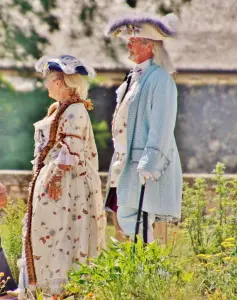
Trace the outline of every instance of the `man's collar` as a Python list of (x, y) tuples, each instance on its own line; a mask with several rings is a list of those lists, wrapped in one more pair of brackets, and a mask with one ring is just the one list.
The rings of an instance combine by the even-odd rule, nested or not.
[(151, 64), (152, 59), (149, 59), (139, 64), (136, 64), (133, 69), (134, 73), (135, 72), (141, 71), (141, 72), (148, 68)]

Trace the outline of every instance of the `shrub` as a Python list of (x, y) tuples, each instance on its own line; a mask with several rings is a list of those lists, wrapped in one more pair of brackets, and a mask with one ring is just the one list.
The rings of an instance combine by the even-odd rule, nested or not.
[(26, 206), (23, 200), (19, 199), (15, 201), (8, 199), (7, 207), (2, 210), (4, 211), (3, 218), (3, 222), (0, 226), (0, 234), (2, 241), (2, 246), (6, 255), (13, 276), (15, 280), (18, 280), (19, 274), (19, 270), (17, 266), (17, 259), (21, 256), (22, 250), (22, 224), (21, 222), (23, 218), (26, 211)]
[(199, 286), (200, 292), (208, 297), (208, 299), (237, 299), (237, 243), (235, 238), (226, 238), (220, 245), (221, 251), (213, 255), (211, 254), (202, 254), (196, 255), (200, 262), (196, 262), (196, 280), (200, 283)]
[(145, 247), (139, 238), (138, 244), (134, 245), (133, 243), (129, 242), (122, 244), (115, 240), (108, 249), (103, 251), (97, 259), (92, 259), (88, 265), (80, 264), (78, 270), (73, 270), (69, 272), (69, 283), (65, 286), (66, 290), (76, 294), (76, 299), (86, 299), (84, 297), (104, 300), (109, 299), (134, 299), (153, 300), (166, 299), (181, 299), (184, 291), (180, 290), (181, 286), (186, 286), (187, 292), (189, 282), (192, 277), (192, 273), (182, 271), (175, 257), (172, 256), (172, 247), (161, 248), (157, 242), (150, 244)]
[[(224, 172), (225, 168), (223, 164), (217, 163), (215, 170), (213, 172), (212, 183), (213, 181), (213, 191), (210, 197), (204, 178), (197, 178), (193, 187), (186, 184), (184, 185), (183, 202), (183, 206), (182, 208), (185, 228), (190, 238), (193, 250), (195, 254), (218, 253), (221, 249), (221, 243), (228, 237), (237, 236), (237, 179), (231, 180), (227, 180), (224, 176)], [(207, 209), (207, 205), (209, 201), (215, 203), (215, 207), (209, 210), (208, 214), (203, 213)]]

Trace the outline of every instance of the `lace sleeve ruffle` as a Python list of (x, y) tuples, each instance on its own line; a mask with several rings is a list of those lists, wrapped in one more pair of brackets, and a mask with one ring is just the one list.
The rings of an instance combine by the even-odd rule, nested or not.
[(60, 143), (61, 148), (55, 161), (56, 164), (61, 164), (73, 166), (74, 165), (78, 165), (81, 159), (81, 156), (78, 150), (79, 150), (78, 144), (79, 144), (75, 137), (65, 137)]

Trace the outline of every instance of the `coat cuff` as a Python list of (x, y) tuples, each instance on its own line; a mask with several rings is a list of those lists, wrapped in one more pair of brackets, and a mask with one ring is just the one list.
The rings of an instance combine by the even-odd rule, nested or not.
[(147, 171), (151, 173), (155, 180), (159, 180), (160, 178), (164, 173), (170, 164), (170, 161), (160, 150), (156, 149), (149, 148), (145, 148), (139, 161), (138, 167), (137, 169), (138, 171), (143, 170)]

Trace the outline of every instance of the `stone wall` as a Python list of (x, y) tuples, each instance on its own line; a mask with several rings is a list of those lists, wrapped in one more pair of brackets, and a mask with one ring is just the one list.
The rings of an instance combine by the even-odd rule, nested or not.
[[(32, 176), (32, 172), (30, 171), (8, 170), (0, 170), (0, 181), (6, 188), (8, 196), (9, 196), (14, 199), (18, 198), (22, 198), (25, 200), (27, 199), (29, 183), (30, 183)], [(102, 188), (103, 196), (105, 197), (106, 182), (107, 178), (107, 173), (106, 173), (101, 172), (100, 175), (101, 180), (102, 184)]]
[[(24, 199), (26, 200), (27, 199), (28, 189), (29, 183), (31, 179), (31, 172), (29, 171), (24, 171), (4, 170), (0, 170), (0, 182), (4, 184), (7, 190), (8, 196), (9, 196), (14, 199), (19, 197)], [(195, 178), (200, 177), (206, 179), (206, 183), (208, 184), (210, 191), (212, 188), (213, 184), (211, 180), (212, 175), (204, 174), (184, 174), (183, 178), (185, 183), (186, 182), (192, 185), (193, 185)], [(101, 172), (100, 175), (102, 186), (103, 197), (105, 197), (106, 188), (107, 174), (106, 172)], [(231, 179), (235, 178), (237, 175), (231, 174), (227, 174), (229, 175), (225, 175), (226, 178)]]
[[(90, 90), (90, 94), (89, 95), (92, 100), (94, 105), (94, 109), (92, 112), (94, 118), (98, 121), (105, 120), (108, 124), (109, 130), (111, 133), (111, 126), (112, 118), (114, 111), (116, 103), (115, 94), (116, 86), (109, 87), (105, 87), (101, 86), (102, 87), (94, 87)], [(107, 171), (109, 167), (110, 161), (113, 154), (113, 145), (111, 137), (110, 137), (107, 144), (107, 147), (103, 149), (102, 148), (98, 148), (99, 160), (100, 170)], [(93, 133), (96, 134), (96, 132)]]
[(236, 119), (237, 103), (237, 85), (204, 85), (196, 86), (178, 85), (179, 96), (178, 101), (178, 113), (175, 133), (183, 169), (184, 172), (197, 173), (201, 172), (210, 173), (214, 168), (218, 161), (223, 162), (226, 166), (227, 173), (236, 173), (237, 169), (237, 123)]

